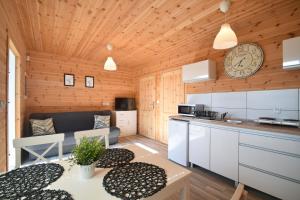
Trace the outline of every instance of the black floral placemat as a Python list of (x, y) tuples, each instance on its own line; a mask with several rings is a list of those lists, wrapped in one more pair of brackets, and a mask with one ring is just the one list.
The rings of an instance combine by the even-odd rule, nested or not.
[(4, 174), (0, 175), (0, 199), (17, 199), (30, 194), (36, 191), (40, 190), (60, 178), (64, 171), (64, 169), (61, 165), (53, 163), (48, 163), (46, 164), (39, 164), (13, 170)]
[(32, 193), (31, 194), (24, 197), (20, 198), (20, 200), (73, 200), (72, 196), (68, 192), (61, 190), (39, 190)]
[(97, 168), (111, 168), (119, 166), (122, 166), (128, 163), (132, 160), (134, 159), (134, 153), (131, 151), (127, 149), (121, 148), (114, 148), (112, 149), (106, 149), (106, 151), (105, 152), (97, 162), (96, 165)]
[(150, 164), (141, 162), (132, 162), (134, 163), (129, 163), (121, 167), (117, 167), (108, 172), (104, 177), (103, 181), (103, 185), (106, 191), (112, 195), (125, 200), (134, 200), (151, 196), (159, 191), (165, 187), (167, 182), (167, 176), (165, 170), (155, 165)]

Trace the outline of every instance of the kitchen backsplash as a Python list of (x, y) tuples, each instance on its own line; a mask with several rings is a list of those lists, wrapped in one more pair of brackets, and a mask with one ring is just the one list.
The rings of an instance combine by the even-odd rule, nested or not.
[(300, 98), (299, 89), (284, 89), (280, 90), (273, 90), (238, 92), (210, 93), (204, 94), (187, 94), (187, 103), (192, 104), (204, 104), (206, 109), (216, 111), (220, 113), (227, 112), (229, 113), (229, 117), (243, 119), (252, 120), (256, 119), (260, 117), (272, 117), (282, 119), (299, 119), (300, 112), (299, 110)]

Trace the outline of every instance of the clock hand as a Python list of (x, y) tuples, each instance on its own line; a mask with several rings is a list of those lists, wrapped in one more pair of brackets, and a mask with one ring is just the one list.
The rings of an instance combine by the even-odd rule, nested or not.
[(234, 66), (241, 66), (241, 62), (246, 58), (244, 57)]

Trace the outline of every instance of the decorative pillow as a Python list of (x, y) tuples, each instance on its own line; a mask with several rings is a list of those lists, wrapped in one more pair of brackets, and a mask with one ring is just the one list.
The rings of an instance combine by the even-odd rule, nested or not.
[(98, 115), (94, 115), (95, 122), (94, 123), (94, 129), (105, 128), (110, 127), (110, 115), (104, 115), (106, 116)]
[(43, 135), (54, 134), (56, 133), (53, 125), (53, 121), (52, 118), (49, 118), (44, 120), (30, 119), (32, 130), (33, 135), (36, 136)]

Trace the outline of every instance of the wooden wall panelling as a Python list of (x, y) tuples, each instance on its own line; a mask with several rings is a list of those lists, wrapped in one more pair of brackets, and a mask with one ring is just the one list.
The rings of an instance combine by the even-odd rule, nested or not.
[(152, 47), (161, 41), (175, 34), (180, 30), (193, 23), (204, 18), (208, 15), (217, 11), (220, 0), (198, 1), (200, 0), (176, 0), (172, 1), (162, 0), (147, 0), (99, 1), (93, 0), (77, 2), (73, 0), (67, 1), (50, 0), (32, 1), (22, 1), (14, 0), (18, 6), (17, 7), (23, 33), (26, 38), (27, 44), (30, 50), (46, 52), (63, 55), (95, 60), (103, 62), (108, 53), (105, 47), (106, 43), (111, 42), (115, 47), (114, 55), (119, 58), (121, 64), (128, 63), (133, 65), (137, 62), (142, 61), (140, 57), (147, 58), (147, 53), (153, 52)]
[(150, 138), (155, 139), (156, 135), (156, 125), (155, 127), (156, 119), (156, 112), (155, 108), (156, 96), (156, 77), (152, 75), (149, 75), (151, 76), (141, 78), (139, 81), (139, 112), (138, 116), (139, 122), (139, 134), (143, 135)]
[(159, 132), (159, 140), (164, 143), (167, 143), (168, 139), (168, 122), (169, 116), (178, 114), (177, 113), (177, 105), (181, 103), (184, 103), (184, 85), (182, 81), (182, 76), (181, 69), (175, 69), (177, 70), (162, 73), (161, 75), (161, 79), (160, 90), (161, 94), (160, 103), (161, 101), (160, 115), (159, 117), (161, 122)]
[[(282, 69), (282, 40), (300, 35), (300, 6), (299, 1), (252, 1), (250, 2), (244, 2), (245, 6), (251, 4), (261, 5), (264, 12), (250, 11), (251, 15), (244, 10), (244, 12), (237, 11), (232, 8), (229, 16), (236, 16), (235, 18), (230, 17), (229, 21), (237, 35), (240, 43), (249, 42), (257, 43), (263, 48), (265, 56), (264, 64), (261, 68), (254, 76), (244, 79), (232, 79), (226, 76), (224, 72), (224, 57), (229, 50), (216, 50), (212, 49), (213, 40), (218, 30), (217, 28), (213, 34), (207, 35), (195, 34), (193, 38), (193, 44), (186, 46), (186, 40), (182, 40), (178, 37), (171, 38), (172, 41), (178, 41), (166, 53), (163, 47), (161, 52), (157, 58), (141, 66), (136, 66), (136, 77), (144, 76), (150, 73), (159, 73), (161, 70), (161, 65), (166, 63), (167, 68), (178, 68), (185, 64), (207, 59), (212, 59), (217, 61), (217, 80), (190, 84), (186, 84), (186, 93), (198, 93), (217, 92), (234, 91), (257, 90), (291, 88), (300, 88), (300, 70), (288, 71)], [(233, 5), (237, 3), (233, 1)], [(196, 29), (194, 26), (190, 28)]]
[[(257, 90), (291, 88), (300, 88), (300, 70), (290, 71), (286, 71), (282, 69), (282, 40), (300, 35), (300, 6), (299, 1), (234, 1), (229, 15), (227, 19), (236, 33), (240, 43), (247, 42), (252, 42), (257, 43), (262, 46), (265, 56), (263, 67), (253, 76), (245, 79), (232, 79), (226, 76), (224, 72), (224, 57), (229, 50), (214, 50), (212, 47), (213, 40), (221, 24), (220, 16), (217, 12), (187, 27), (165, 40), (159, 41), (159, 46), (152, 45), (152, 51), (160, 53), (148, 53), (149, 60), (143, 60), (144, 63), (136, 66), (134, 71), (137, 78), (153, 74), (160, 77), (165, 72), (180, 69), (182, 65), (195, 62), (200, 60), (211, 59), (216, 60), (217, 64), (217, 80), (189, 84), (185, 84), (184, 94), (234, 91)], [(163, 109), (169, 109), (169, 104), (164, 105), (163, 98), (163, 92), (160, 90), (160, 102), (159, 106), (160, 120), (165, 125), (159, 125), (160, 129), (157, 132), (157, 139), (163, 142), (164, 131), (167, 127), (166, 122), (168, 114), (164, 116)], [(162, 83), (164, 78), (161, 78), (161, 85)], [(172, 101), (167, 98), (167, 101)]]
[[(20, 85), (24, 86), (24, 76), (26, 65), (26, 47), (20, 30), (18, 24), (18, 19), (16, 13), (16, 4), (12, 1), (0, 1), (0, 100), (5, 102), (5, 108), (0, 108), (0, 172), (6, 171), (7, 167), (7, 148), (6, 144), (7, 140), (7, 119), (6, 115), (7, 95), (7, 65), (8, 39), (11, 39), (20, 54), (20, 69), (16, 69), (20, 71)], [(19, 120), (19, 124), (22, 124), (23, 122), (25, 110), (24, 88), (25, 87), (21, 87), (19, 95), (20, 97), (19, 108), (20, 106), (20, 116), (16, 119)], [(18, 127), (20, 128), (16, 134), (17, 137), (21, 135), (22, 131), (22, 127)]]
[[(108, 72), (103, 69), (103, 63), (97, 63), (74, 58), (72, 58), (45, 53), (30, 51), (30, 61), (27, 68), (28, 79), (27, 82), (28, 87), (27, 114), (35, 112), (54, 112), (77, 111), (83, 111), (105, 109), (113, 109), (115, 97), (135, 97), (135, 90), (134, 81), (131, 74), (125, 68), (119, 67), (117, 71), (113, 72)], [(71, 73), (75, 75), (75, 87), (70, 87), (64, 86), (64, 73)], [(94, 76), (94, 88), (85, 88), (85, 76)]]

